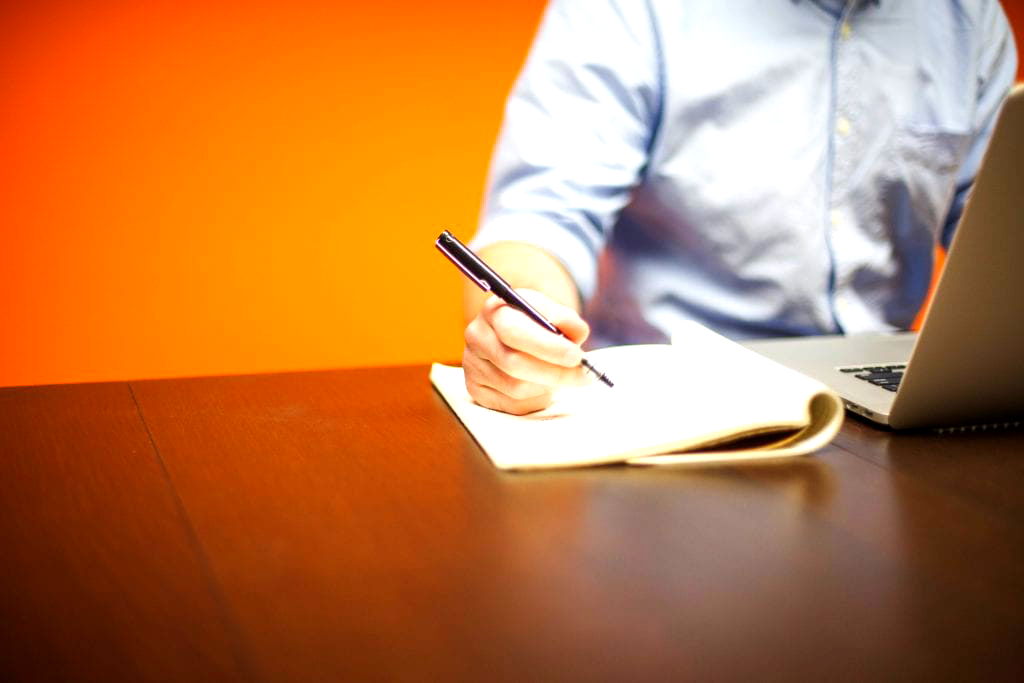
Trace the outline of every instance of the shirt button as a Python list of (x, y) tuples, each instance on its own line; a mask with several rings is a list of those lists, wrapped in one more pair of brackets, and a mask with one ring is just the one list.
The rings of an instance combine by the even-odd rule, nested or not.
[(835, 209), (830, 211), (829, 216), (830, 222), (833, 227), (839, 227), (841, 221), (839, 211)]
[(840, 135), (844, 136), (848, 135), (851, 131), (851, 123), (847, 118), (843, 117), (839, 117), (836, 122), (836, 130)]
[(852, 30), (848, 21), (844, 21), (840, 27), (840, 34), (843, 39), (849, 39), (852, 33)]

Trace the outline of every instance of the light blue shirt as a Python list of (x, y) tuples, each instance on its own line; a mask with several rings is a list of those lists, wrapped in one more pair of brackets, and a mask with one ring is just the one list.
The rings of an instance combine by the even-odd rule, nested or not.
[(681, 321), (693, 319), (733, 338), (907, 329), (927, 294), (936, 242), (949, 243), (1002, 101), (1016, 74), (1016, 49), (1003, 12), (996, 0), (555, 0), (548, 8), (531, 53), (509, 99), (476, 246), (507, 240), (530, 242), (556, 255), (576, 281), (592, 331), (591, 346), (666, 340)]

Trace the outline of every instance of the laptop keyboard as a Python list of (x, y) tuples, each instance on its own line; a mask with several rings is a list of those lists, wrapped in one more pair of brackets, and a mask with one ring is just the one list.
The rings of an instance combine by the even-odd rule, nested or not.
[(900, 382), (903, 376), (906, 366), (905, 364), (880, 364), (878, 365), (871, 365), (844, 367), (838, 368), (840, 372), (852, 374), (857, 378), (875, 385), (883, 389), (893, 392), (897, 391)]

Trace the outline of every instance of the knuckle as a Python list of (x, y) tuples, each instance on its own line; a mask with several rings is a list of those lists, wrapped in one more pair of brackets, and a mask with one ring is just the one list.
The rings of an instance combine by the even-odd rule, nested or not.
[(500, 367), (507, 373), (513, 377), (519, 378), (524, 376), (528, 373), (530, 364), (530, 356), (522, 352), (514, 350), (505, 350), (500, 355)]
[(500, 336), (508, 334), (510, 330), (509, 315), (511, 309), (505, 306), (492, 310), (486, 311), (486, 315), (483, 316), (487, 322)]
[(462, 365), (464, 373), (465, 384), (471, 395), (473, 395), (474, 388), (482, 383), (480, 380), (482, 376), (481, 372), (474, 356), (467, 350), (463, 355)]
[(479, 312), (478, 317), (485, 319), (489, 323), (493, 324), (494, 319), (502, 317), (502, 312), (506, 307), (501, 299), (491, 294), (485, 301)]
[(480, 344), (480, 339), (479, 332), (475, 329), (473, 324), (469, 324), (464, 331), (464, 342), (466, 348), (474, 350), (479, 348)]
[(479, 342), (481, 335), (481, 322), (479, 316), (473, 319), (464, 329), (463, 337), (467, 344), (475, 343)]
[(508, 413), (515, 415), (524, 415), (535, 412), (547, 407), (550, 403), (550, 398), (545, 396), (540, 396), (522, 400), (508, 400), (504, 402), (500, 409)]
[(477, 356), (482, 357), (487, 357), (493, 354), (491, 350), (494, 345), (495, 336), (493, 332), (487, 324), (478, 317), (465, 327), (463, 335), (465, 344), (465, 348)]
[(512, 398), (518, 401), (524, 401), (535, 397), (544, 391), (536, 385), (525, 381), (512, 379), (502, 389), (503, 393)]

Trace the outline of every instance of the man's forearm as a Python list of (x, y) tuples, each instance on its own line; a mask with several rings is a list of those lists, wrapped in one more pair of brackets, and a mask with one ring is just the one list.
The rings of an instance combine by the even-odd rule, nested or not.
[[(574, 281), (559, 261), (544, 250), (529, 244), (517, 242), (500, 242), (484, 247), (477, 254), (515, 288), (525, 288), (539, 291), (555, 301), (579, 312), (581, 305), (579, 293)], [(467, 281), (464, 291), (464, 312), (467, 323), (476, 316), (488, 294)]]

